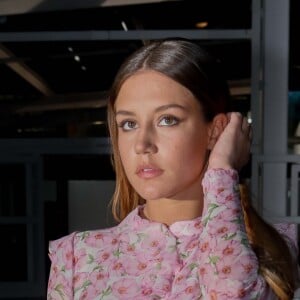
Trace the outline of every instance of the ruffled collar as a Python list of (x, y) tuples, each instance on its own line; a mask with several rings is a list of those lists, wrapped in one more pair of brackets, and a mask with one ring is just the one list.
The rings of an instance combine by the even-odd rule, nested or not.
[(144, 216), (143, 211), (144, 205), (140, 205), (131, 212), (128, 215), (119, 225), (121, 227), (126, 227), (130, 230), (138, 231), (160, 230), (167, 231), (171, 232), (174, 236), (178, 237), (198, 235), (202, 230), (203, 225), (201, 221), (202, 217), (201, 216), (191, 220), (178, 221), (168, 226), (165, 224), (149, 220)]

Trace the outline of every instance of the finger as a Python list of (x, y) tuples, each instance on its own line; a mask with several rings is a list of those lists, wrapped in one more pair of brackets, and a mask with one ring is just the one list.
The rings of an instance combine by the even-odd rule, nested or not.
[(243, 117), (241, 113), (239, 112), (232, 112), (230, 116), (230, 122), (231, 124), (236, 126), (236, 128), (238, 128), (242, 129), (242, 123)]
[(231, 118), (232, 112), (229, 112), (225, 115), (227, 115), (228, 122), (229, 122)]

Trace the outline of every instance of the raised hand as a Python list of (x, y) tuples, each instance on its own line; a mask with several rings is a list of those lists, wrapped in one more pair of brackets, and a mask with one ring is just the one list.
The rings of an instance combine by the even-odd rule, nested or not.
[(249, 160), (250, 149), (252, 137), (252, 131), (251, 127), (248, 123), (246, 118), (242, 116), (239, 112), (227, 113), (228, 123), (218, 138), (210, 154), (208, 168), (212, 168), (235, 169), (239, 171)]

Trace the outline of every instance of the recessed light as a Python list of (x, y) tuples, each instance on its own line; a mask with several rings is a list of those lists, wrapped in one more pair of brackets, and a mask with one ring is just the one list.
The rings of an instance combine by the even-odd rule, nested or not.
[(128, 31), (127, 25), (126, 25), (125, 21), (121, 21), (121, 24), (124, 30), (124, 31)]
[(106, 123), (103, 121), (95, 121), (91, 123), (94, 125), (102, 125)]
[(194, 25), (198, 28), (206, 28), (208, 26), (208, 22), (207, 21), (201, 21), (203, 22), (198, 22)]
[(80, 61), (80, 57), (77, 55), (75, 55), (74, 58), (75, 61), (79, 62)]

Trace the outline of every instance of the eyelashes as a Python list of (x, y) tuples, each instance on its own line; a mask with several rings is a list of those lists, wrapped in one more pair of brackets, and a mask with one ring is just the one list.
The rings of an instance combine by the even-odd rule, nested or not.
[[(162, 116), (158, 121), (158, 122), (157, 126), (162, 127), (170, 127), (175, 126), (179, 124), (181, 120), (179, 118), (172, 115), (164, 115), (166, 116)], [(136, 129), (139, 127), (137, 122), (134, 120), (130, 119), (126, 119), (118, 123), (118, 127), (122, 129), (124, 131), (131, 131)]]
[(164, 116), (160, 119), (159, 124), (159, 126), (173, 126), (178, 124), (179, 123), (179, 119), (177, 117), (170, 115), (166, 115), (168, 116)]
[(121, 122), (118, 125), (118, 127), (122, 129), (124, 131), (130, 131), (137, 128), (137, 123), (135, 121), (129, 120), (125, 120)]

